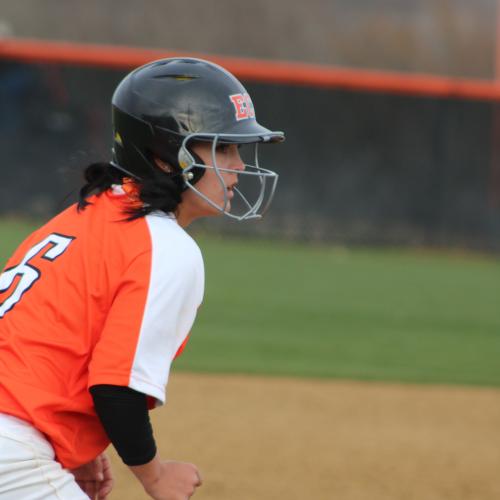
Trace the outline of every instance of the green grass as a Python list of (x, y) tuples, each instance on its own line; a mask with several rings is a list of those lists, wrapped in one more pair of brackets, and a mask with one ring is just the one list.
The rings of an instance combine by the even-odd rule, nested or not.
[[(354, 250), (260, 241), (240, 241), (202, 237), (198, 240), (205, 256), (207, 280), (205, 300), (184, 355), (176, 361), (176, 369), (195, 371), (248, 373), (433, 383), (470, 384), (500, 386), (500, 260), (477, 256), (397, 250)], [(2, 246), (0, 258), (4, 259), (30, 227), (17, 222), (0, 224)]]
[(14, 218), (10, 218), (6, 219), (0, 219), (0, 265), (3, 267), (7, 259), (16, 247), (33, 229), (37, 227), (36, 223)]

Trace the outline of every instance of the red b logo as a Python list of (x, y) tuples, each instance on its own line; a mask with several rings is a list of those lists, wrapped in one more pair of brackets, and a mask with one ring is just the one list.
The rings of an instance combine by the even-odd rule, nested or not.
[(235, 108), (235, 117), (237, 121), (256, 117), (252, 101), (247, 92), (242, 94), (234, 94), (229, 96), (229, 97)]

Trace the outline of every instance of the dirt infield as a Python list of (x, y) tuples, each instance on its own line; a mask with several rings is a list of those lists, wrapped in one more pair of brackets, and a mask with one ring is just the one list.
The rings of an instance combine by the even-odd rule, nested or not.
[[(175, 374), (169, 382), (168, 404), (152, 414), (162, 456), (196, 463), (204, 475), (204, 484), (193, 498), (199, 500), (299, 500), (496, 500), (500, 498), (500, 390), (490, 389), (284, 379), (257, 377)], [(146, 497), (139, 486), (113, 454), (117, 484), (111, 499), (136, 500)]]

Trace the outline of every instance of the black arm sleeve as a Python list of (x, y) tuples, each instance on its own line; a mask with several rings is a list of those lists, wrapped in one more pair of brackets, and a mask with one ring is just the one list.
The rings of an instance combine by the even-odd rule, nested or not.
[(95, 409), (110, 440), (125, 464), (130, 465), (142, 465), (152, 460), (156, 454), (156, 446), (148, 412), (146, 395), (127, 387), (111, 385), (95, 385), (89, 389), (93, 398)]

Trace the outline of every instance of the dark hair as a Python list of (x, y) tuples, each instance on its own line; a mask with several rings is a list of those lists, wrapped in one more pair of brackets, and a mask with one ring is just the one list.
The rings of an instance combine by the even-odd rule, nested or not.
[[(160, 210), (167, 214), (175, 212), (181, 200), (181, 194), (183, 190), (183, 181), (181, 175), (177, 174), (170, 175), (159, 169), (151, 169), (151, 175), (137, 182), (139, 198), (143, 203), (135, 207), (133, 203), (125, 212), (128, 216), (126, 220), (133, 220), (147, 215), (152, 212)], [(92, 194), (101, 194), (115, 184), (121, 184), (127, 175), (116, 168), (111, 163), (99, 162), (87, 166), (84, 171), (84, 178), (86, 183), (79, 192), (78, 210), (83, 210), (91, 203), (86, 200)]]

